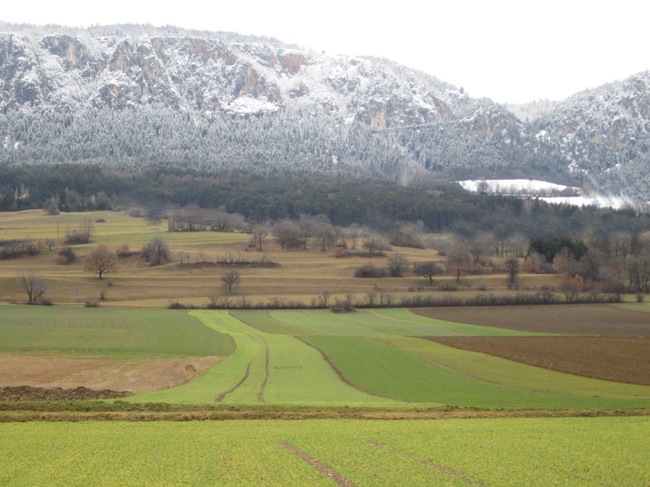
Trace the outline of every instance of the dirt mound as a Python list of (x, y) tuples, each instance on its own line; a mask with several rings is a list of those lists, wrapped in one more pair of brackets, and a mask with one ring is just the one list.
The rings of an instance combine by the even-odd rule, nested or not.
[(74, 389), (67, 389), (57, 388), (49, 389), (26, 386), (21, 386), (17, 387), (0, 387), (0, 400), (15, 401), (45, 401), (68, 400), (93, 400), (123, 398), (133, 394), (127, 391), (101, 390), (94, 390), (83, 387), (78, 387)]

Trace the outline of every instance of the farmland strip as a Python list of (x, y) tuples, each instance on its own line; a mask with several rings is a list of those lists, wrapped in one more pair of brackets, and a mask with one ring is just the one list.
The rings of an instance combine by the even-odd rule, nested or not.
[(257, 398), (259, 402), (265, 402), (264, 397), (265, 388), (269, 378), (269, 347), (266, 341), (262, 337), (262, 341), (264, 342), (266, 349), (265, 373), (265, 378), (262, 384), (259, 392)]
[(326, 354), (321, 350), (304, 339), (297, 336), (293, 338), (295, 338), (318, 351), (322, 356), (323, 358), (334, 371), (342, 381), (353, 388), (365, 393), (375, 396), (380, 397), (384, 397), (370, 391), (362, 389), (345, 378), (341, 371), (336, 367), (334, 365)]
[(326, 476), (338, 486), (347, 487), (355, 487), (355, 484), (335, 471), (333, 468), (326, 464), (298, 449), (289, 443), (284, 442), (280, 442), (279, 445), (308, 463), (318, 471)]
[(484, 483), (471, 480), (471, 479), (461, 472), (455, 470), (420, 458), (402, 451), (396, 450), (375, 441), (366, 439), (366, 442), (376, 447), (381, 448), (387, 451), (401, 456), (410, 459), (414, 460), (421, 464), (432, 468), (439, 472), (446, 474), (455, 478), (467, 485), (483, 487), (489, 487), (489, 484)]
[(222, 402), (226, 395), (227, 395), (233, 392), (243, 384), (248, 377), (252, 360), (247, 366), (246, 371), (244, 376), (239, 383), (237, 383), (234, 387), (229, 390), (225, 392), (220, 394), (215, 401), (216, 402)]

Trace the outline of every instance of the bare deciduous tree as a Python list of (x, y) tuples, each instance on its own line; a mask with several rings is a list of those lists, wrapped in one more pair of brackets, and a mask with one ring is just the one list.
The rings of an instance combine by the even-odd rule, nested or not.
[(582, 278), (578, 275), (572, 278), (568, 274), (564, 273), (562, 277), (558, 288), (565, 296), (566, 302), (572, 302), (578, 294), (582, 291), (583, 283)]
[(334, 228), (331, 224), (327, 223), (320, 223), (315, 229), (314, 235), (317, 244), (321, 247), (321, 251), (326, 251), (328, 247), (330, 247), (336, 243), (337, 234)]
[(277, 239), (283, 249), (286, 247), (291, 248), (297, 247), (301, 245), (300, 236), (300, 229), (296, 223), (291, 221), (292, 220), (285, 219), (274, 224), (271, 230), (272, 235)]
[(512, 256), (506, 260), (504, 264), (508, 275), (508, 279), (510, 283), (514, 284), (516, 280), (519, 273), (520, 267), (519, 260), (514, 256)]
[(227, 272), (223, 275), (221, 279), (228, 291), (232, 291), (232, 286), (239, 284), (241, 280), (238, 272), (233, 270)]
[(447, 266), (449, 273), (456, 276), (456, 281), (459, 282), (461, 277), (466, 271), (471, 262), (471, 256), (464, 247), (457, 247), (450, 251), (447, 257)]
[(52, 284), (43, 278), (40, 274), (33, 270), (23, 270), (18, 272), (16, 279), (16, 286), (18, 290), (27, 294), (29, 304), (33, 304), (39, 300), (46, 293), (52, 288)]
[(81, 294), (83, 291), (83, 287), (80, 285), (74, 285), (72, 289), (75, 296), (75, 301), (79, 301), (79, 298)]
[(369, 255), (381, 255), (382, 250), (386, 247), (385, 242), (383, 238), (384, 237), (372, 236), (367, 238), (366, 238), (362, 246), (368, 251)]
[(348, 228), (347, 233), (347, 237), (350, 241), (352, 249), (356, 249), (356, 244), (360, 236), (360, 229), (361, 229), (360, 225), (356, 224), (357, 223), (352, 223)]
[(425, 277), (429, 279), (429, 285), (433, 284), (433, 277), (434, 277), (442, 273), (442, 269), (440, 267), (436, 262), (432, 261), (422, 263), (418, 263), (414, 265), (414, 273), (420, 276)]
[(390, 255), (387, 258), (388, 261), (387, 266), (388, 271), (392, 277), (402, 277), (408, 268), (409, 265), (406, 256), (398, 252), (395, 252)]
[(118, 262), (118, 258), (116, 254), (109, 251), (105, 245), (99, 245), (94, 249), (93, 249), (89, 255), (84, 258), (83, 271), (98, 273), (100, 280), (104, 274), (117, 272), (119, 267)]
[(256, 246), (257, 246), (259, 251), (262, 251), (262, 246), (264, 241), (269, 234), (268, 228), (264, 225), (255, 224), (251, 228), (252, 239)]
[(330, 298), (332, 294), (330, 290), (324, 289), (321, 293), (318, 299), (323, 307), (327, 307), (328, 306), (329, 298)]

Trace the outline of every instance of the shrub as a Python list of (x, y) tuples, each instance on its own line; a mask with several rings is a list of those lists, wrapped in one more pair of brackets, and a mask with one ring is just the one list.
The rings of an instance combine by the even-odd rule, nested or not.
[(446, 291), (453, 292), (458, 290), (458, 288), (456, 284), (449, 282), (447, 282), (443, 284), (440, 289), (444, 291)]
[(116, 254), (119, 258), (123, 258), (128, 257), (132, 255), (132, 252), (130, 252), (129, 245), (126, 243), (118, 247), (115, 252)]
[(379, 278), (386, 277), (387, 274), (385, 268), (375, 267), (373, 263), (369, 263), (356, 268), (355, 267), (354, 277), (359, 278)]
[(347, 251), (345, 248), (341, 247), (337, 247), (334, 254), (334, 257), (339, 258), (348, 256)]
[(67, 245), (73, 245), (84, 244), (89, 243), (94, 232), (93, 224), (91, 220), (86, 220), (76, 229), (66, 231), (64, 242)]
[(90, 307), (95, 308), (99, 307), (99, 303), (97, 300), (93, 299), (89, 299), (85, 301), (85, 307)]
[(329, 306), (330, 311), (337, 313), (352, 313), (357, 311), (350, 299), (340, 300), (337, 298), (333, 304)]
[(76, 254), (72, 248), (66, 245), (61, 248), (58, 253), (58, 260), (64, 264), (68, 264), (74, 262), (77, 258)]
[(388, 262), (386, 268), (391, 277), (402, 277), (409, 267), (407, 258), (403, 255), (398, 252), (394, 252), (394, 253), (388, 256)]
[(141, 255), (144, 260), (149, 263), (150, 266), (155, 266), (165, 264), (171, 260), (171, 251), (163, 238), (159, 237), (153, 237), (146, 245), (142, 247)]

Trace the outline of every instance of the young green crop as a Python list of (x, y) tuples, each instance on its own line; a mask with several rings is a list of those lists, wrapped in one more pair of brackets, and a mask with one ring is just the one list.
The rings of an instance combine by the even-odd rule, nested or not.
[[(415, 324), (425, 326), (416, 328), (409, 328), (415, 330), (423, 330), (417, 335), (424, 336), (444, 336), (444, 334), (438, 334), (435, 330), (439, 328), (453, 331), (446, 334), (482, 336), (541, 336), (549, 334), (527, 332), (498, 328), (445, 321), (430, 318), (413, 313), (406, 309), (402, 308), (392, 308), (390, 309), (371, 309), (367, 310), (368, 313), (397, 322), (402, 322), (411, 327)], [(431, 328), (432, 332), (426, 331)]]
[(308, 455), (357, 486), (448, 486), (485, 485), (509, 487), (527, 485), (638, 486), (650, 484), (650, 444), (647, 440), (650, 417), (624, 418), (500, 419), (394, 421), (348, 420), (182, 422), (135, 423), (117, 422), (53, 423), (40, 422), (0, 424), (0, 485), (24, 486), (105, 485), (213, 485), (272, 486), (335, 485), (323, 474), (282, 445), (288, 445)]
[[(395, 402), (389, 399), (380, 398), (361, 392), (345, 383), (339, 378), (317, 350), (293, 337), (268, 334), (246, 325), (224, 311), (197, 311), (190, 313), (207, 326), (217, 331), (230, 334), (237, 345), (237, 353), (222, 362), (203, 375), (182, 386), (162, 391), (135, 395), (126, 400), (136, 402), (213, 403), (218, 399), (223, 404), (295, 403), (364, 404), (385, 404)], [(267, 350), (269, 362), (266, 366)]]
[(117, 356), (125, 356), (153, 354), (164, 356), (228, 356), (235, 351), (234, 341), (229, 336), (206, 327), (197, 319), (183, 311), (161, 310), (127, 310), (96, 308), (76, 308), (24, 306), (12, 306), (3, 308), (0, 323), (0, 350), (43, 351), (59, 351)]
[(504, 408), (601, 408), (650, 407), (650, 400), (615, 399), (540, 393), (492, 384), (468, 377), (442, 367), (408, 351), (388, 346), (375, 340), (362, 337), (339, 337), (311, 336), (303, 338), (326, 354), (332, 363), (348, 381), (362, 390), (385, 397), (404, 401), (473, 407)]
[(325, 310), (287, 311), (270, 311), (268, 317), (256, 316), (256, 312), (238, 312), (233, 316), (240, 316), (252, 325), (270, 333), (291, 334), (297, 336), (315, 335), (342, 336), (460, 336), (468, 335), (485, 336), (499, 336), (540, 335), (531, 333), (455, 323), (432, 319), (414, 314), (404, 309), (368, 309), (352, 314), (338, 314)]
[(453, 348), (428, 340), (409, 337), (378, 337), (376, 340), (396, 348), (411, 352), (451, 370), (487, 382), (515, 388), (550, 393), (628, 399), (650, 399), (650, 387), (638, 385), (613, 382), (577, 376), (532, 366), (481, 353)]

